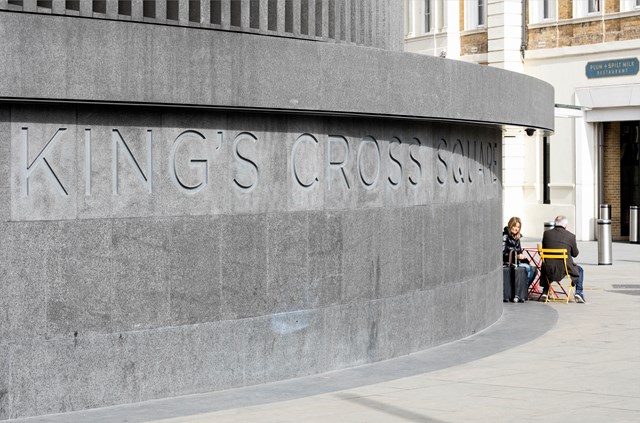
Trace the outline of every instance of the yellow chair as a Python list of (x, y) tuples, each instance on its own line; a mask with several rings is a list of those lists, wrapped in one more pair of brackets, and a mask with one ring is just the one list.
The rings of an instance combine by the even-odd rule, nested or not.
[[(565, 274), (560, 281), (552, 281), (544, 274), (546, 280), (549, 287), (548, 294), (544, 302), (563, 302), (568, 303), (572, 297), (575, 289), (568, 271), (567, 264), (568, 255), (566, 249), (549, 249), (541, 248), (541, 244), (538, 244), (538, 248), (540, 255), (542, 264), (549, 260), (563, 260)], [(569, 282), (569, 287), (568, 292), (561, 282), (566, 277)], [(555, 282), (558, 285), (559, 289), (554, 288), (551, 284)]]

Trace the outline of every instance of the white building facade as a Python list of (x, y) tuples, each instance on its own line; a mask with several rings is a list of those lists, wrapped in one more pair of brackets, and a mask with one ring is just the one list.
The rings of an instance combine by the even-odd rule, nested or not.
[(579, 241), (596, 239), (599, 204), (611, 204), (612, 238), (623, 240), (629, 237), (629, 206), (640, 205), (640, 75), (637, 68), (640, 55), (640, 0), (405, 0), (405, 47), (407, 51), (473, 62), (524, 73), (546, 81), (555, 88), (555, 132), (549, 135), (537, 131), (530, 136), (522, 129), (505, 130), (503, 140), (503, 220), (516, 215), (523, 219), (523, 234), (533, 237), (541, 236), (545, 223), (560, 214), (566, 215)]

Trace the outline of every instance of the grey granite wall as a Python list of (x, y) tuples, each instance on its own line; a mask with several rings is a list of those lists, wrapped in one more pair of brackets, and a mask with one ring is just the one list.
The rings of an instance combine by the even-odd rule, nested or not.
[(436, 57), (369, 48), (353, 45), (328, 43), (162, 25), (7, 12), (0, 12), (2, 18), (0, 52), (0, 101), (63, 102), (171, 105), (194, 108), (216, 108), (224, 110), (256, 110), (294, 113), (429, 119), (487, 124), (523, 126), (553, 130), (553, 89), (549, 84), (515, 72)]
[[(344, 43), (314, 41), (219, 30), (184, 23), (184, 2), (179, 3), (177, 26), (140, 21), (140, 1), (132, 1), (132, 22), (115, 16), (111, 1), (103, 19), (90, 19), (86, 4), (74, 15), (53, 0), (50, 14), (37, 8), (37, 1), (24, 1), (24, 10), (0, 1), (0, 239), (0, 419), (61, 412), (267, 382), (361, 364), (407, 354), (467, 336), (492, 324), (500, 316), (501, 138), (503, 125), (553, 129), (553, 90), (549, 85), (522, 75), (454, 61)], [(389, 12), (388, 28), (400, 27), (397, 1), (379, 0), (376, 21)], [(395, 42), (393, 28), (387, 36), (370, 40)], [(340, 31), (359, 34), (341, 20)]]
[(3, 215), (0, 272), (0, 349), (2, 356), (0, 371), (0, 415), (4, 418), (60, 412), (266, 382), (370, 362), (406, 354), (466, 336), (491, 324), (501, 314), (499, 256), (489, 247), (499, 245), (500, 209), (500, 129), (438, 123), (135, 108), (12, 105), (0, 107), (1, 174)]

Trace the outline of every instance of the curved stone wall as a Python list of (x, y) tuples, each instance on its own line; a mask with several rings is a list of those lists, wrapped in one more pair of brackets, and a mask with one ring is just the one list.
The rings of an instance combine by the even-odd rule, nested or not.
[[(3, 77), (0, 86), (0, 256), (0, 419), (45, 414), (249, 385), (347, 367), (407, 354), (467, 336), (492, 324), (501, 315), (499, 239), (501, 224), (501, 124), (514, 124), (551, 130), (553, 118), (544, 107), (553, 105), (553, 93), (545, 83), (506, 72), (444, 60), (356, 47), (140, 24), (3, 12)], [(119, 55), (94, 49), (101, 39), (123, 44)], [(207, 43), (227, 48), (194, 55), (191, 63), (182, 60)], [(436, 71), (428, 85), (420, 68)], [(195, 66), (205, 56), (207, 65)]]

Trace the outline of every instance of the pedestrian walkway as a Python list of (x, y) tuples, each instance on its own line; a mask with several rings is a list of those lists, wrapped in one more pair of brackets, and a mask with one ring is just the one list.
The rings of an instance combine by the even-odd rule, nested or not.
[[(249, 422), (469, 422), (640, 422), (640, 245), (613, 243), (613, 266), (598, 266), (596, 242), (581, 242), (578, 264), (584, 267), (586, 304), (543, 303), (531, 301), (521, 304), (505, 303), (503, 317), (488, 329), (469, 338), (408, 356), (347, 370), (258, 386), (74, 413), (19, 420), (26, 422), (152, 422), (160, 423)], [(536, 240), (525, 240), (524, 246), (535, 246)]]

